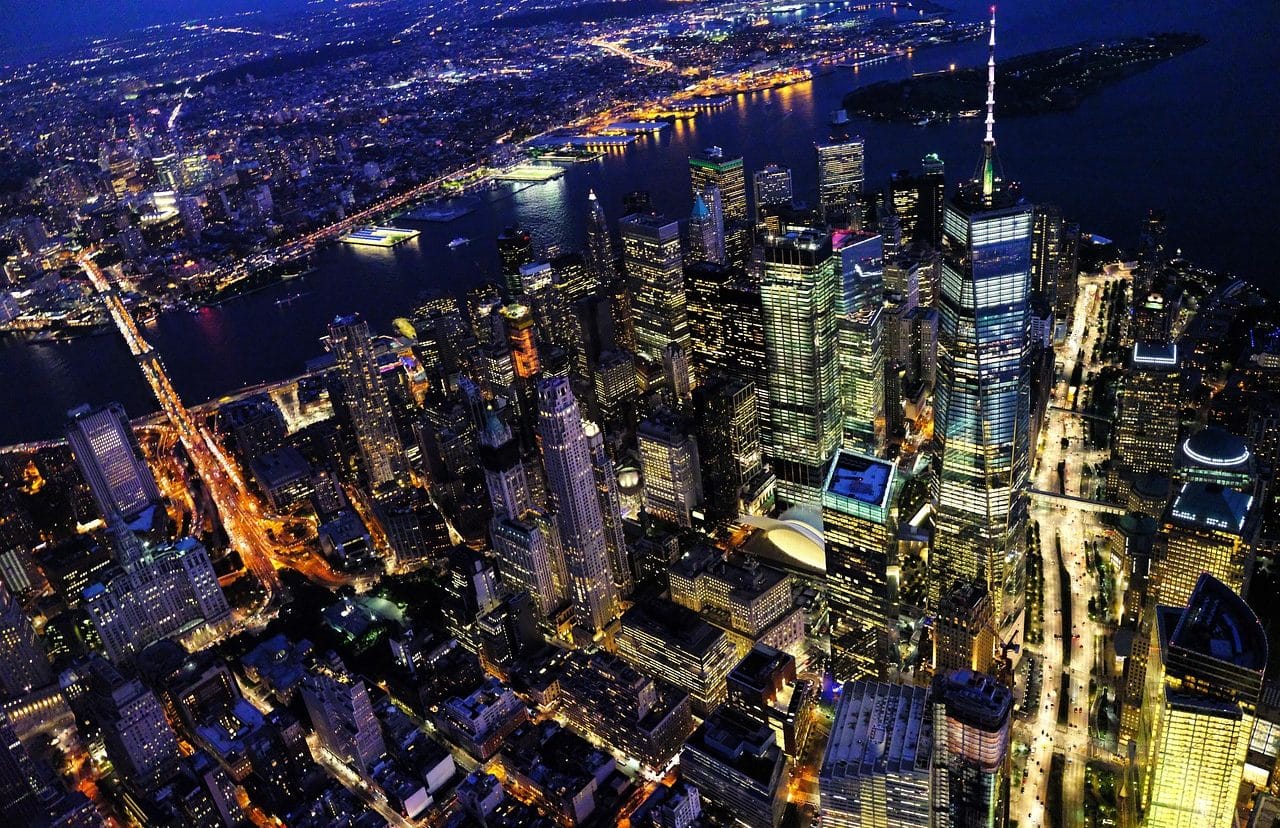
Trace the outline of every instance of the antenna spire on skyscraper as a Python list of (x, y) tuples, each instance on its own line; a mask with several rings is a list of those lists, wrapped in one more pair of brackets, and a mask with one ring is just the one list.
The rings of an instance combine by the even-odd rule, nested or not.
[(983, 199), (989, 201), (994, 193), (995, 182), (994, 157), (995, 141), (994, 137), (995, 75), (995, 44), (996, 8), (993, 4), (991, 8), (987, 85), (986, 114), (986, 131), (983, 148), (982, 183)]

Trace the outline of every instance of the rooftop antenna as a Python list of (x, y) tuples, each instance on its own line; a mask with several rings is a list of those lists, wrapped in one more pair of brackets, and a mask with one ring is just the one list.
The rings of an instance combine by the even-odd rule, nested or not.
[(983, 200), (989, 204), (994, 194), (995, 182), (994, 158), (995, 150), (994, 128), (995, 84), (995, 47), (996, 7), (991, 5), (986, 108), (986, 131), (983, 148), (982, 185)]

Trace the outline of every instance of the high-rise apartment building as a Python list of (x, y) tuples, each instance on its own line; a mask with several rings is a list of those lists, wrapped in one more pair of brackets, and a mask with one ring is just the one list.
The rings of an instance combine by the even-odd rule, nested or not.
[(1002, 629), (1018, 623), (1025, 603), (1025, 555), (1030, 456), (1030, 364), (1027, 339), (1033, 210), (1018, 194), (1016, 186), (997, 175), (994, 135), (994, 19), (990, 42), (987, 131), (977, 176), (962, 186), (945, 211), (934, 437), (939, 442), (936, 531), (930, 567), (930, 604), (936, 607), (941, 591), (959, 579), (984, 578), (990, 586), (997, 622)]
[(541, 381), (538, 387), (538, 426), (549, 491), (556, 515), (567, 568), (576, 624), (589, 634), (597, 634), (618, 615), (619, 598), (607, 551), (604, 520), (601, 510), (590, 446), (576, 400), (567, 379), (552, 378)]
[(902, 247), (908, 246), (918, 239), (920, 222), (920, 201), (923, 182), (907, 170), (899, 170), (891, 175), (888, 196), (888, 207), (899, 222)]
[(900, 661), (897, 651), (898, 566), (894, 508), (899, 486), (896, 464), (843, 449), (835, 457), (821, 498), (827, 562), (826, 583), (831, 629), (832, 668), (837, 678), (843, 680), (882, 677)]
[(533, 262), (532, 238), (529, 232), (518, 227), (508, 226), (497, 236), (497, 244), (502, 271), (508, 292), (508, 298), (521, 295), (520, 267)]
[(375, 360), (368, 323), (357, 314), (337, 316), (329, 325), (329, 347), (335, 358), (344, 394), (344, 401), (349, 411), (368, 480), (372, 489), (408, 482), (408, 463), (395, 422), (390, 397)]
[(780, 507), (819, 504), (828, 465), (842, 438), (837, 351), (837, 298), (841, 288), (837, 260), (833, 255), (830, 238), (814, 229), (766, 239), (761, 293), (766, 360), (764, 385), (767, 404), (763, 434), (766, 455), (778, 479), (777, 498)]
[(942, 595), (934, 621), (933, 639), (934, 649), (933, 667), (936, 673), (944, 674), (954, 670), (964, 669), (989, 674), (993, 671), (996, 644), (995, 629), (992, 617), (992, 600), (983, 581), (959, 581)]
[(94, 410), (85, 404), (69, 412), (71, 422), (66, 432), (77, 466), (88, 485), (103, 518), (109, 522), (114, 517), (132, 517), (161, 500), (161, 496), (122, 406), (116, 402)]
[(661, 363), (663, 347), (673, 341), (689, 348), (688, 313), (684, 282), (678, 223), (654, 214), (631, 214), (620, 221), (623, 249), (623, 261), (629, 283), (637, 353), (657, 364)]
[(598, 289), (611, 285), (617, 277), (611, 238), (606, 216), (603, 207), (592, 189), (588, 196), (588, 213), (584, 256), (587, 270)]
[(848, 140), (816, 145), (819, 208), (825, 220), (831, 223), (853, 216), (855, 198), (862, 191), (865, 180), (865, 142), (860, 136)]

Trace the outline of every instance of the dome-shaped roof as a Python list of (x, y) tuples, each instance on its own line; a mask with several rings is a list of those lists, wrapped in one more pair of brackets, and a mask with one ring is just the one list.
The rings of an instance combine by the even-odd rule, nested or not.
[(1210, 426), (1203, 429), (1188, 437), (1183, 443), (1182, 450), (1186, 457), (1198, 464), (1211, 467), (1231, 467), (1241, 465), (1249, 460), (1250, 454), (1247, 444), (1243, 439), (1220, 428)]

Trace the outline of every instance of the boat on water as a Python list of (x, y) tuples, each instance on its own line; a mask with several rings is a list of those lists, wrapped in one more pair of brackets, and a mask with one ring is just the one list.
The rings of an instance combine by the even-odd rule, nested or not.
[(285, 307), (290, 305), (297, 300), (308, 294), (301, 292), (293, 292), (275, 300), (275, 305), (278, 307)]
[(456, 249), (462, 246), (469, 244), (470, 239), (462, 236), (453, 239), (447, 245), (449, 249)]

